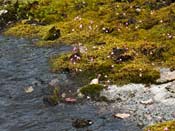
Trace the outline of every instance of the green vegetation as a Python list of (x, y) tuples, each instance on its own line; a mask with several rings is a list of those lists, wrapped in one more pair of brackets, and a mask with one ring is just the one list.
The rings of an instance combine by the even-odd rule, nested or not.
[[(174, 42), (175, 34), (175, 4), (170, 0), (165, 1), (167, 2), (151, 0), (148, 1), (142, 0), (78, 0), (38, 0), (19, 4), (17, 11), (18, 22), (9, 26), (9, 28), (5, 30), (4, 34), (30, 38), (40, 38), (36, 45), (41, 46), (53, 46), (62, 43), (69, 44), (76, 48), (74, 51), (51, 58), (50, 63), (53, 71), (68, 71), (72, 73), (76, 73), (77, 77), (85, 79), (85, 83), (89, 82), (89, 80), (95, 77), (98, 73), (102, 74), (101, 80), (105, 82), (109, 81), (115, 84), (123, 84), (131, 82), (140, 83), (154, 83), (157, 78), (159, 78), (159, 71), (155, 69), (158, 66), (167, 66), (175, 70), (174, 64), (175, 62), (175, 46)], [(54, 30), (52, 33), (51, 30), (54, 26)]]
[(86, 96), (88, 96), (92, 98), (93, 99), (100, 99), (100, 93), (105, 87), (102, 85), (97, 84), (93, 84), (91, 85), (87, 85), (81, 88), (80, 91), (80, 92)]
[(161, 123), (156, 124), (151, 126), (148, 126), (147, 129), (146, 127), (144, 131), (174, 131), (175, 129), (175, 121), (173, 120), (174, 121), (169, 121)]

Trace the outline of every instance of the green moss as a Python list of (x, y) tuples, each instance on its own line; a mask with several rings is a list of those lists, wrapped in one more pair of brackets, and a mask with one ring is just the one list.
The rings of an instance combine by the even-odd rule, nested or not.
[(102, 85), (97, 84), (93, 84), (91, 85), (87, 85), (81, 88), (80, 91), (80, 92), (86, 96), (89, 96), (93, 99), (98, 99), (100, 97), (100, 93), (105, 87)]
[[(129, 1), (125, 0), (121, 1), (107, 0), (86, 0), (85, 2), (82, 0), (61, 0), (57, 1), (51, 0), (38, 0), (38, 4), (32, 4), (36, 2), (30, 2), (20, 3), (17, 12), (17, 14), (19, 21), (5, 30), (5, 35), (12, 35), (30, 38), (40, 38), (36, 45), (41, 46), (54, 46), (61, 43), (69, 44), (74, 46), (79, 44), (88, 49), (87, 52), (80, 52), (81, 59), (72, 61), (71, 58), (75, 52), (71, 52), (50, 58), (50, 64), (53, 71), (68, 71), (78, 77), (77, 79), (83, 79), (87, 82), (99, 73), (102, 74), (102, 80), (106, 81), (110, 80), (111, 82), (116, 84), (132, 82), (154, 83), (159, 76), (159, 72), (155, 70), (156, 66), (166, 66), (173, 69), (172, 65), (175, 61), (174, 57), (175, 47), (174, 41), (175, 27), (175, 4), (161, 1), (157, 2), (154, 0), (149, 1), (139, 0)], [(118, 56), (110, 56), (114, 48), (128, 48), (126, 52)], [(54, 27), (60, 30), (60, 37), (52, 39), (49, 39), (56, 33), (50, 33), (49, 30)]]
[(174, 131), (175, 129), (175, 121), (173, 120), (171, 121), (164, 122), (149, 126), (143, 130), (146, 131), (165, 131), (166, 128), (168, 131)]
[(115, 74), (109, 75), (114, 79), (112, 80), (118, 81), (119, 84), (121, 82), (126, 83), (154, 83), (160, 76), (160, 72), (155, 69), (151, 65), (147, 64), (137, 63), (132, 63), (128, 64), (122, 68), (118, 70), (115, 70)]

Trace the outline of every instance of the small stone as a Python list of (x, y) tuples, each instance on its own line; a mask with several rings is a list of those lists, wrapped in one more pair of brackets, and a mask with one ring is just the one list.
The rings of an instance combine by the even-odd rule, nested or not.
[(23, 90), (27, 93), (32, 93), (34, 90), (32, 86), (28, 86), (30, 87), (27, 87)]
[(72, 126), (76, 128), (83, 128), (91, 125), (94, 123), (90, 120), (82, 119), (76, 119), (76, 120), (72, 122)]
[(53, 87), (58, 86), (59, 80), (57, 78), (52, 80), (49, 82), (49, 85)]
[(153, 99), (149, 99), (149, 100), (139, 102), (142, 104), (148, 105), (153, 104)]

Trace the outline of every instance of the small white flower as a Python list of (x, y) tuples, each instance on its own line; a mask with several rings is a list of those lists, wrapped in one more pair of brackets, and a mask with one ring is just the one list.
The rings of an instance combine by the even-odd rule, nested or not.
[(140, 8), (136, 8), (136, 12), (141, 12), (141, 9)]
[(83, 25), (81, 23), (79, 27), (81, 30), (83, 27)]
[(143, 76), (141, 72), (139, 75), (139, 77), (142, 77)]

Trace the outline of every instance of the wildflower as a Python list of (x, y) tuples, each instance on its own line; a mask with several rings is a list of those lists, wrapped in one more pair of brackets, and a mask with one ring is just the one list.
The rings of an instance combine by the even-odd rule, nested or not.
[(141, 12), (141, 9), (140, 8), (136, 8), (136, 12), (139, 12), (137, 13)]
[(142, 73), (141, 74), (140, 72), (139, 77), (142, 77)]
[(91, 24), (93, 24), (95, 22), (91, 20), (90, 23)]
[(102, 30), (105, 31), (106, 29), (107, 28), (103, 27)]
[(92, 30), (92, 26), (88, 26), (89, 30)]
[(83, 25), (81, 23), (79, 27), (81, 30), (83, 27)]
[(167, 126), (166, 128), (165, 126), (164, 131), (168, 131), (169, 130)]

